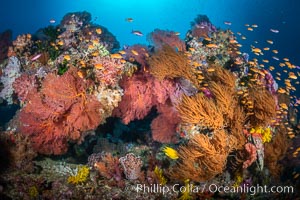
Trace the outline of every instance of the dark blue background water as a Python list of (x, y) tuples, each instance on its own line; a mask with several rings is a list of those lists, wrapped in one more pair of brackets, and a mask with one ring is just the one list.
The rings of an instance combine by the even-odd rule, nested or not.
[[(67, 12), (80, 11), (85, 10), (92, 13), (96, 23), (106, 26), (110, 31), (116, 35), (121, 44), (146, 43), (146, 37), (140, 38), (130, 34), (132, 29), (138, 29), (146, 34), (150, 32), (155, 28), (168, 29), (181, 32), (183, 36), (190, 27), (190, 22), (195, 18), (197, 14), (206, 14), (216, 26), (225, 28), (224, 21), (232, 21), (231, 28), (235, 31), (245, 32), (244, 23), (255, 24), (259, 26), (253, 33), (247, 32), (248, 38), (259, 41), (271, 38), (276, 41), (275, 47), (281, 47), (282, 56), (290, 56), (294, 55), (296, 63), (296, 55), (300, 55), (300, 19), (299, 15), (300, 11), (300, 1), (296, 0), (216, 0), (50, 0), (28, 0), (26, 1), (20, 0), (1, 1), (0, 14), (0, 30), (4, 30), (9, 28), (13, 30), (15, 36), (20, 33), (33, 32), (42, 27), (49, 25), (49, 20), (53, 18), (59, 23), (62, 18)], [(277, 35), (270, 33), (269, 28), (275, 28), (280, 30), (280, 34)], [(134, 23), (129, 23), (124, 20), (128, 17), (133, 17)]]
[[(48, 26), (51, 18), (55, 19), (57, 25), (67, 12), (83, 11), (87, 11), (91, 13), (93, 17), (93, 22), (105, 26), (115, 35), (122, 46), (126, 44), (130, 45), (138, 43), (147, 43), (147, 34), (156, 28), (173, 30), (181, 33), (180, 37), (184, 38), (185, 34), (190, 27), (190, 22), (199, 14), (206, 14), (217, 27), (228, 28), (223, 21), (229, 21), (233, 23), (229, 28), (236, 32), (240, 32), (246, 36), (247, 40), (243, 41), (239, 40), (243, 45), (242, 51), (249, 52), (251, 44), (261, 48), (268, 46), (279, 51), (277, 57), (281, 58), (288, 57), (294, 65), (300, 65), (300, 1), (296, 0), (206, 0), (50, 0), (10, 0), (1, 3), (0, 12), (0, 31), (7, 29), (12, 29), (15, 37), (19, 34), (24, 33), (33, 33), (40, 28)], [(264, 56), (264, 59), (269, 59), (277, 69), (279, 62), (272, 59), (273, 53), (269, 53)], [(244, 24), (256, 24), (259, 26), (252, 32), (248, 31)], [(130, 33), (133, 29), (142, 31), (145, 35), (142, 37), (136, 36)], [(281, 32), (277, 34), (270, 32), (270, 28), (277, 29)], [(271, 46), (266, 43), (267, 38), (273, 40), (274, 44)], [(134, 20), (131, 24), (124, 20), (131, 16)], [(258, 45), (253, 42), (258, 40)]]

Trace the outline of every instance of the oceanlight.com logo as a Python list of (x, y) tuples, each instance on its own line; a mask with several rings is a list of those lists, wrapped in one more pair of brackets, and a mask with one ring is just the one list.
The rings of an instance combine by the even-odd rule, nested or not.
[(170, 193), (182, 193), (186, 192), (193, 193), (203, 193), (207, 191), (211, 193), (246, 193), (252, 195), (254, 195), (260, 193), (286, 193), (286, 194), (290, 193), (294, 193), (294, 187), (292, 186), (265, 186), (267, 185), (262, 186), (258, 184), (254, 186), (248, 186), (246, 185), (234, 187), (235, 186), (221, 186), (214, 184), (209, 184), (211, 185), (204, 184), (200, 186), (196, 186), (191, 184), (189, 185), (185, 185), (181, 186), (180, 184), (168, 185), (153, 184), (149, 185), (143, 184), (138, 184), (130, 188), (138, 193), (160, 193), (164, 195)]
[(211, 184), (208, 188), (208, 191), (212, 193), (218, 192), (225, 193), (249, 193), (247, 194), (254, 195), (260, 193), (294, 193), (294, 189), (293, 186), (271, 186), (271, 187), (264, 185), (265, 186), (261, 186), (258, 184), (255, 186), (248, 186), (246, 185), (234, 187), (232, 186), (219, 186), (215, 184)]

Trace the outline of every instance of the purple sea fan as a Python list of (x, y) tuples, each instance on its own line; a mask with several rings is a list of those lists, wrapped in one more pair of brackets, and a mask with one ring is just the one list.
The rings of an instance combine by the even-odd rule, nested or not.
[(138, 179), (141, 174), (141, 168), (143, 164), (141, 158), (137, 156), (136, 157), (133, 153), (129, 153), (125, 156), (120, 158), (119, 160), (124, 170), (125, 175), (128, 180), (133, 180)]

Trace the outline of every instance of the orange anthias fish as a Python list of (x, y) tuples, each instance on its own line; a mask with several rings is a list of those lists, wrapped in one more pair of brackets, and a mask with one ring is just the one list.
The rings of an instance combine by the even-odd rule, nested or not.
[(101, 28), (97, 28), (96, 31), (97, 34), (101, 34), (102, 33), (102, 29)]
[(102, 69), (103, 68), (103, 64), (99, 63), (95, 63), (97, 64), (94, 64), (94, 67), (97, 69)]
[(139, 55), (137, 51), (133, 50), (131, 50), (132, 53), (137, 56), (138, 55)]
[(218, 48), (218, 45), (216, 44), (207, 44), (206, 46), (209, 48)]
[(115, 58), (119, 59), (123, 58), (122, 55), (121, 55), (117, 53), (113, 54), (111, 54), (111, 58)]

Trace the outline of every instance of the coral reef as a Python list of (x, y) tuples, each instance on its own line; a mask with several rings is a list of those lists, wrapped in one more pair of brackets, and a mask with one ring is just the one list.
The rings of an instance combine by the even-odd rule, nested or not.
[(254, 89), (249, 91), (250, 95), (249, 98), (252, 103), (250, 107), (251, 110), (253, 110), (253, 114), (250, 117), (251, 122), (253, 126), (263, 126), (268, 125), (268, 124), (271, 120), (276, 118), (276, 103), (274, 98), (269, 91), (265, 90), (266, 89), (260, 90), (254, 90)]
[(0, 98), (1, 98), (7, 101), (8, 104), (12, 104), (13, 102), (13, 98), (12, 96), (14, 92), (13, 84), (17, 78), (21, 75), (21, 67), (18, 58), (13, 56), (14, 57), (10, 57), (8, 63), (4, 69), (3, 71), (3, 75), (0, 77), (0, 81), (3, 85), (3, 88), (0, 93)]
[(152, 31), (148, 37), (150, 41), (154, 44), (155, 48), (160, 49), (165, 45), (167, 45), (179, 51), (185, 51), (186, 47), (184, 41), (180, 40), (180, 39), (176, 32), (164, 30), (156, 29), (153, 32)]
[(181, 146), (178, 151), (179, 156), (179, 160), (177, 165), (170, 170), (171, 177), (182, 180), (189, 179), (195, 181), (205, 181), (211, 179), (217, 175), (222, 173), (225, 168), (227, 158), (229, 154), (234, 148), (237, 142), (238, 142), (234, 136), (226, 135), (228, 134), (221, 130), (215, 132), (212, 138), (209, 138), (207, 135), (201, 134), (194, 135), (185, 146)]
[(156, 79), (152, 76), (148, 74), (144, 73), (137, 73), (130, 77), (126, 77), (121, 80), (120, 85), (124, 90), (124, 95), (122, 96), (122, 100), (114, 111), (114, 115), (122, 118), (122, 121), (126, 124), (133, 120), (138, 119), (143, 119), (150, 111), (153, 106), (160, 104), (165, 104), (172, 94), (175, 88), (173, 83), (171, 81), (167, 80), (160, 81)]
[[(238, 35), (229, 30), (217, 29), (205, 15), (197, 15), (183, 42), (179, 37), (179, 33), (167, 30), (156, 29), (148, 35), (150, 46), (137, 44), (119, 49), (119, 44), (114, 35), (106, 28), (95, 23), (89, 12), (73, 12), (65, 15), (60, 23), (39, 29), (35, 34), (21, 34), (11, 44), (8, 31), (0, 36), (0, 45), (3, 49), (0, 53), (0, 98), (0, 112), (5, 114), (5, 118), (15, 115), (9, 123), (1, 120), (0, 147), (0, 199), (187, 199), (245, 199), (260, 198), (295, 199), (300, 195), (298, 191), (291, 194), (246, 194), (207, 191), (206, 186), (213, 185), (217, 187), (248, 188), (257, 184), (274, 185), (290, 185), (299, 189), (299, 141), (300, 127), (297, 116), (299, 101), (294, 94), (296, 88), (292, 84), (297, 83), (296, 66), (285, 59), (279, 66), (287, 66), (291, 72), (285, 71), (289, 77), (284, 81), (285, 87), (278, 85), (275, 80), (280, 80), (279, 75), (273, 79), (272, 66), (267, 69), (257, 58), (249, 59), (254, 55), (241, 52)], [(180, 189), (177, 192), (151, 192), (156, 187)], [(262, 49), (251, 47), (255, 56), (262, 56)], [(14, 104), (19, 110), (16, 114), (7, 112)], [(148, 192), (138, 192), (137, 184), (143, 185)], [(126, 22), (134, 20), (127, 17)]]
[(203, 95), (202, 94), (198, 94), (196, 95), (191, 97), (185, 96), (182, 97), (182, 101), (178, 105), (177, 109), (181, 118), (183, 122), (183, 123), (200, 124), (205, 127), (210, 127), (214, 129), (218, 129), (222, 127), (224, 123), (222, 114), (219, 110), (217, 106), (215, 104), (213, 100), (209, 99)]
[(17, 95), (20, 101), (22, 102), (26, 102), (31, 96), (32, 95), (37, 92), (37, 86), (36, 78), (34, 75), (22, 74), (20, 77), (16, 78), (16, 79), (13, 84), (14, 91)]
[(115, 59), (108, 57), (103, 57), (97, 56), (99, 57), (94, 57), (92, 61), (94, 66), (95, 81), (105, 85), (114, 87), (119, 84), (118, 83), (121, 78), (123, 68), (124, 64), (123, 63), (122, 64), (120, 59)]
[(143, 70), (147, 70), (148, 66), (147, 60), (149, 56), (149, 52), (147, 46), (143, 45), (135, 44), (137, 45), (134, 45), (127, 47), (124, 48), (124, 53), (122, 52), (124, 55), (124, 59), (127, 61), (138, 64)]
[(48, 154), (61, 154), (67, 151), (67, 145), (68, 141), (75, 141), (79, 142), (83, 140), (84, 132), (95, 129), (100, 123), (102, 119), (100, 111), (101, 105), (96, 99), (96, 97), (86, 92), (88, 84), (77, 75), (75, 67), (60, 77), (53, 74), (48, 74), (43, 83), (41, 91), (33, 95), (28, 104), (21, 110), (20, 115), (21, 124), (20, 129), (22, 133), (29, 136), (34, 143), (34, 147), (38, 152)]
[(89, 175), (89, 168), (86, 166), (80, 166), (78, 169), (76, 174), (68, 177), (68, 183), (74, 184), (77, 185), (75, 184), (80, 184), (86, 182), (87, 179)]
[(99, 159), (97, 159), (93, 165), (95, 169), (97, 169), (101, 176), (105, 177), (107, 179), (112, 179), (118, 183), (116, 184), (120, 187), (122, 187), (124, 186), (124, 182), (122, 178), (123, 177), (122, 173), (123, 175), (124, 168), (121, 167), (121, 164), (118, 158), (113, 156), (111, 153), (100, 153), (102, 154), (97, 154), (99, 155)]
[(178, 139), (176, 134), (176, 130), (177, 126), (181, 120), (175, 108), (169, 105), (161, 104), (157, 105), (157, 110), (159, 114), (151, 123), (152, 137), (154, 141), (157, 141), (163, 143), (177, 143)]
[(141, 158), (136, 156), (132, 153), (130, 153), (125, 156), (120, 158), (119, 160), (123, 168), (125, 175), (128, 180), (133, 180), (138, 179), (141, 175), (141, 168), (143, 164)]
[(278, 162), (282, 160), (287, 151), (289, 146), (290, 146), (289, 142), (285, 134), (287, 130), (285, 128), (282, 124), (278, 128), (277, 134), (274, 136), (273, 140), (269, 143), (265, 144), (265, 160), (266, 166), (269, 170), (271, 175), (277, 180), (280, 176), (283, 170), (283, 165)]
[(185, 55), (179, 52), (176, 52), (175, 50), (168, 46), (165, 45), (153, 55), (150, 57), (149, 62), (149, 66), (150, 66), (149, 70), (151, 74), (160, 80), (162, 80), (166, 78), (170, 78), (171, 79), (183, 77), (191, 82), (196, 86), (198, 86), (198, 82), (193, 72), (192, 68), (191, 68)]

